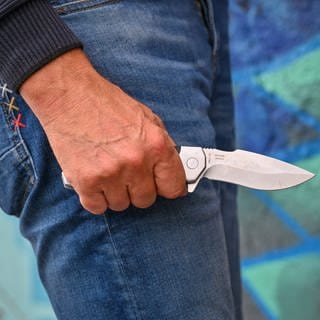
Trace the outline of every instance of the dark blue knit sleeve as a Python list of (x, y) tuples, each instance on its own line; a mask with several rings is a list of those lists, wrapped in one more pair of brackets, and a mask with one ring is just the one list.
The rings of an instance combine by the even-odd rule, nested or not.
[(27, 1), (28, 0), (0, 0), (0, 18), (1, 18), (9, 12), (13, 10), (13, 9)]
[(51, 5), (47, 0), (0, 0), (0, 85), (7, 84), (8, 88), (17, 92), (22, 84), (29, 76), (56, 57), (71, 49), (79, 47), (83, 49), (83, 44), (70, 29), (59, 16)]

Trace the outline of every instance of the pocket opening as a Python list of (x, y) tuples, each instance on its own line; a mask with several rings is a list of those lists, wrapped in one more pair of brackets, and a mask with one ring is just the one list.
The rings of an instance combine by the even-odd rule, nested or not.
[(72, 13), (84, 11), (92, 9), (103, 6), (111, 5), (122, 1), (124, 0), (78, 0), (74, 1), (64, 0), (52, 0), (51, 3), (56, 12), (60, 15), (64, 15)]

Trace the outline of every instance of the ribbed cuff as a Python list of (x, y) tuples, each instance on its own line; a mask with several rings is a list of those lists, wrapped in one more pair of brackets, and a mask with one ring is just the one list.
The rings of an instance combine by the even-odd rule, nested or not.
[(73, 33), (59, 16), (47, 0), (31, 0), (23, 4), (8, 14), (3, 18), (0, 19), (0, 80), (4, 83), (6, 83), (8, 88), (14, 91), (18, 91), (23, 82), (33, 73), (52, 60), (56, 57), (73, 48), (83, 48), (83, 44)]

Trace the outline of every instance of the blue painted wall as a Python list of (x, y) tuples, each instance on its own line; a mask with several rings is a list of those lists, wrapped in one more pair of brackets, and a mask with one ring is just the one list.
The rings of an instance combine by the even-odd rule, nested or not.
[[(272, 156), (297, 164), (318, 174), (320, 173), (320, 51), (320, 0), (283, 0), (279, 1), (265, 0), (231, 0), (231, 38), (234, 90), (236, 101), (238, 147)], [(304, 185), (279, 192), (256, 192), (240, 188), (239, 210), (241, 238), (242, 269), (244, 288), (244, 309), (247, 320), (276, 319), (289, 320), (302, 319), (315, 320), (320, 318), (320, 208), (319, 193), (320, 181), (318, 177)]]

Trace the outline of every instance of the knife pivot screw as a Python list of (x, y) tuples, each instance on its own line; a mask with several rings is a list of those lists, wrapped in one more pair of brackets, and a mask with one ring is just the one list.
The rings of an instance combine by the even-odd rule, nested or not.
[(199, 161), (195, 158), (190, 158), (186, 161), (188, 162), (186, 163), (188, 168), (191, 169), (196, 169), (198, 167), (199, 163)]

